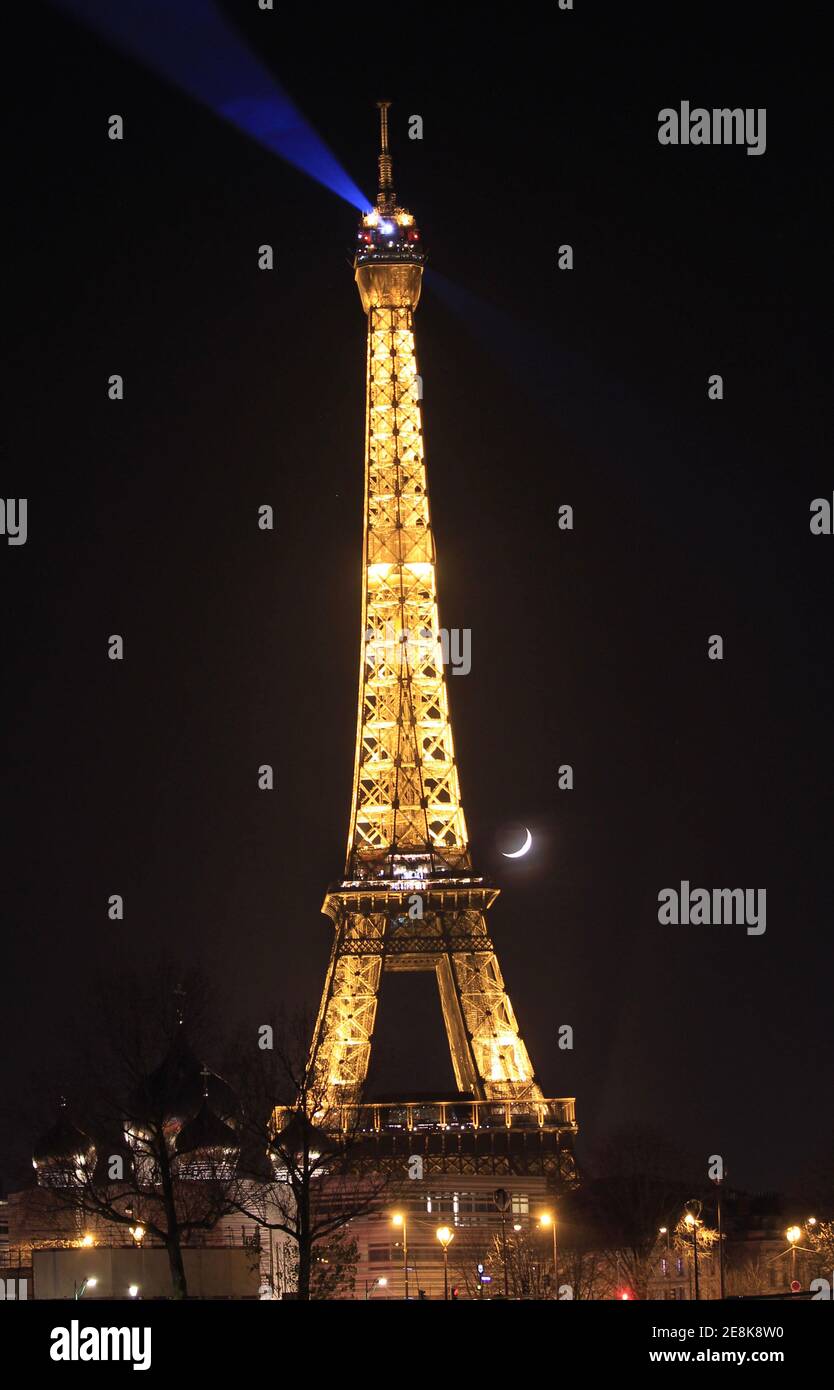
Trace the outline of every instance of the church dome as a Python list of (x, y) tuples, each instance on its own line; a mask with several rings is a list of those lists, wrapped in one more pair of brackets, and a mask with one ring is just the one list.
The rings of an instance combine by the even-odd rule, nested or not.
[(91, 1172), (95, 1166), (96, 1148), (93, 1140), (76, 1126), (69, 1117), (66, 1101), (62, 1099), (58, 1121), (35, 1143), (32, 1159), (39, 1181), (58, 1181), (62, 1177), (80, 1179), (86, 1171)]
[(238, 1126), (241, 1119), (241, 1106), (233, 1090), (223, 1078), (202, 1064), (193, 1051), (180, 1024), (177, 1028), (168, 1051), (159, 1066), (147, 1076), (134, 1093), (129, 1107), (131, 1128), (141, 1128), (143, 1121), (164, 1122), (166, 1132), (177, 1134), (188, 1121), (196, 1117), (205, 1098), (215, 1116), (225, 1125)]
[(274, 1166), (283, 1168), (285, 1155), (301, 1156), (306, 1145), (307, 1152), (318, 1156), (335, 1154), (339, 1147), (339, 1140), (314, 1124), (301, 1110), (290, 1111), (286, 1123), (275, 1134), (268, 1147), (268, 1152)]
[(236, 1132), (215, 1114), (210, 1106), (208, 1098), (204, 1098), (197, 1114), (182, 1127), (175, 1140), (175, 1148), (178, 1155), (189, 1155), (199, 1152), (223, 1151), (227, 1153), (240, 1147)]

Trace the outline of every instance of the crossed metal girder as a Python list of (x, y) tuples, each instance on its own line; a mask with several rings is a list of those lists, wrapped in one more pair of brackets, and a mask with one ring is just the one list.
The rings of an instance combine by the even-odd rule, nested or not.
[(328, 890), (324, 908), (334, 921), (335, 937), (311, 1049), (312, 1080), (325, 1112), (360, 1104), (368, 1070), (383, 971), (432, 970), (436, 974), (457, 1088), (483, 1102), (541, 1102), (542, 1096), (505, 987), (485, 916), (498, 891), (473, 874), (453, 741), (438, 616), (435, 549), (428, 496), (413, 319), (420, 288), (421, 266), (357, 266), (357, 280), (368, 321), (366, 439), (361, 647), (355, 766), (344, 882)]
[(420, 397), (411, 306), (372, 306), (368, 313), (367, 396), (363, 601), (356, 756), (346, 874), (387, 855), (411, 852), (450, 854), (467, 863), (468, 841), (452, 735), (438, 617), (434, 547), (424, 459)]

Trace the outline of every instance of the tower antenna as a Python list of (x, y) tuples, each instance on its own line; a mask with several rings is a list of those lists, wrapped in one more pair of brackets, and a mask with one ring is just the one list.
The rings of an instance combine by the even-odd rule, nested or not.
[(382, 213), (389, 213), (393, 211), (395, 203), (395, 197), (392, 174), (392, 162), (388, 145), (388, 111), (392, 103), (388, 101), (377, 101), (377, 106), (380, 112), (380, 154), (378, 159), (379, 173), (379, 187), (377, 201), (378, 210)]

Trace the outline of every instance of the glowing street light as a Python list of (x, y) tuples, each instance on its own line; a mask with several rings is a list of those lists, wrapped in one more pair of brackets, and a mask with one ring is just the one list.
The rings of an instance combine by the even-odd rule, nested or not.
[(694, 1284), (694, 1298), (696, 1302), (700, 1299), (697, 1237), (698, 1221), (702, 1207), (700, 1200), (695, 1199), (687, 1204), (684, 1221), (692, 1236)]
[(136, 1284), (131, 1284), (128, 1288), (128, 1293), (131, 1298), (136, 1298), (139, 1293), (139, 1286)]
[(392, 1224), (402, 1229), (403, 1260), (404, 1278), (404, 1289), (406, 1302), (409, 1298), (408, 1268), (407, 1225), (406, 1215), (402, 1212), (395, 1212), (392, 1216)]
[(790, 1262), (791, 1272), (791, 1286), (796, 1282), (796, 1261), (797, 1245), (802, 1236), (802, 1231), (800, 1227), (794, 1224), (787, 1228), (785, 1235), (789, 1243), (790, 1254), (791, 1258)]
[(552, 1228), (553, 1259), (554, 1283), (554, 1297), (558, 1302), (558, 1261), (557, 1238), (557, 1224), (555, 1214), (549, 1211), (545, 1211), (539, 1215), (539, 1223), (541, 1228), (545, 1229)]
[(441, 1245), (443, 1250), (444, 1268), (444, 1300), (448, 1301), (449, 1294), (448, 1277), (448, 1248), (454, 1237), (454, 1232), (447, 1226), (441, 1226), (436, 1231), (436, 1236)]

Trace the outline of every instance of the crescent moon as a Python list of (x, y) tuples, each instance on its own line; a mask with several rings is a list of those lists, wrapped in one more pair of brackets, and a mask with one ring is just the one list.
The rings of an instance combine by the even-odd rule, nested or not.
[(525, 827), (525, 833), (526, 837), (525, 842), (519, 850), (510, 853), (502, 852), (503, 857), (514, 858), (519, 858), (526, 854), (532, 843), (532, 835), (528, 828)]

